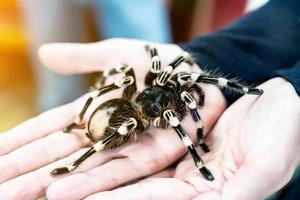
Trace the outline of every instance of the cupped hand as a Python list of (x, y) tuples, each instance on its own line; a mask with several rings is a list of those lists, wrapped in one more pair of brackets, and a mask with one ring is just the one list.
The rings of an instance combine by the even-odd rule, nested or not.
[(299, 164), (300, 138), (300, 100), (292, 85), (281, 78), (276, 78), (267, 82), (260, 87), (266, 92), (261, 96), (244, 96), (227, 109), (221, 117), (209, 135), (212, 145), (212, 151), (204, 156), (208, 166), (212, 171), (217, 179), (213, 182), (204, 181), (194, 168), (189, 156), (179, 162), (175, 168), (170, 168), (150, 177), (146, 178), (141, 181), (121, 187), (111, 191), (100, 192), (89, 196), (85, 200), (102, 200), (106, 199), (115, 200), (119, 199), (128, 200), (146, 200), (150, 199), (169, 200), (169, 199), (178, 200), (260, 200), (264, 199), (280, 189), (289, 182), (296, 168)]
[[(71, 123), (80, 111), (88, 96), (86, 95), (71, 103), (49, 111), (27, 121), (13, 129), (0, 135), (0, 199), (8, 200), (13, 199), (35, 199), (47, 194), (48, 199), (81, 199), (98, 192), (112, 189), (129, 182), (155, 173), (167, 167), (183, 156), (186, 151), (177, 135), (171, 130), (160, 130), (156, 129), (150, 130), (150, 134), (140, 138), (137, 142), (132, 142), (119, 149), (108, 152), (99, 152), (90, 158), (71, 174), (55, 177), (50, 177), (50, 170), (69, 164), (81, 155), (86, 149), (89, 143), (82, 130), (76, 130), (71, 134), (64, 134), (60, 131)], [(101, 42), (90, 44), (51, 44), (43, 46), (40, 50), (39, 55), (44, 64), (55, 71), (64, 74), (69, 74), (95, 72), (107, 69), (121, 63), (130, 64), (136, 72), (138, 89), (142, 89), (144, 78), (150, 67), (150, 57), (144, 49), (145, 42), (136, 40), (112, 39)], [(206, 104), (200, 112), (202, 116), (207, 133), (225, 108), (225, 101), (220, 91), (213, 86), (203, 86), (206, 94)], [(154, 44), (158, 49), (163, 66), (170, 62), (183, 51), (177, 46)], [(196, 127), (188, 115), (183, 122), (183, 127), (194, 127), (187, 131), (194, 140)], [(89, 110), (84, 122), (96, 106), (108, 99), (113, 98), (118, 94), (108, 94), (98, 99)], [(195, 71), (201, 70), (196, 65), (191, 68), (183, 65), (178, 67), (178, 71), (190, 70)]]

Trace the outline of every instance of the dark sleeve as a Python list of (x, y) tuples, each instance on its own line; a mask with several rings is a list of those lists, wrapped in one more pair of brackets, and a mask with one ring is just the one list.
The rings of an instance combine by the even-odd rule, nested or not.
[[(299, 92), (299, 84), (294, 84), (300, 80), (296, 80), (299, 76), (299, 67), (294, 68), (290, 70), (284, 70), (294, 67), (300, 59), (300, 0), (271, 0), (270, 2), (258, 10), (247, 15), (232, 25), (217, 32), (201, 37), (196, 38), (189, 43), (181, 44), (182, 48), (192, 53), (198, 65), (209, 71), (217, 70), (223, 74), (230, 78), (237, 78), (250, 85), (262, 83), (273, 77), (275, 72), (278, 71), (275, 75), (283, 76), (292, 83)], [(229, 105), (239, 97), (225, 90), (224, 93)], [(293, 72), (298, 74), (292, 75), (286, 75), (286, 73), (290, 74)]]
[(298, 95), (299, 97), (300, 95), (300, 61), (298, 61), (292, 68), (284, 69), (279, 70), (274, 73), (274, 77), (280, 77), (284, 78), (292, 84), (295, 88)]

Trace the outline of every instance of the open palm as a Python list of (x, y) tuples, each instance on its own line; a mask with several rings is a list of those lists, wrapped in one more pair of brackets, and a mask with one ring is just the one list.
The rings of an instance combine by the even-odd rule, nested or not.
[(110, 191), (98, 193), (85, 198), (89, 200), (115, 199), (136, 200), (156, 199), (165, 200), (172, 199), (177, 200), (242, 200), (259, 200), (264, 199), (284, 186), (291, 178), (296, 168), (299, 164), (300, 137), (299, 133), (300, 129), (300, 103), (299, 98), (292, 85), (286, 81), (280, 78), (276, 78), (269, 81), (261, 86), (265, 92), (261, 97), (251, 96), (245, 96), (240, 99), (225, 111), (209, 135), (210, 139), (213, 144), (212, 151), (204, 156), (208, 166), (213, 172), (216, 178), (215, 182), (210, 182), (204, 181), (194, 168), (190, 157), (187, 156), (179, 162), (175, 168), (171, 168), (133, 184)]
[[(72, 134), (62, 134), (61, 130), (72, 122), (82, 107), (88, 96), (84, 96), (74, 102), (52, 110), (28, 121), (7, 132), (0, 135), (0, 172), (0, 197), (6, 200), (15, 199), (33, 199), (43, 196), (47, 192), (48, 199), (82, 199), (92, 194), (114, 188), (142, 177), (150, 175), (167, 167), (183, 156), (186, 151), (180, 140), (172, 130), (149, 130), (150, 134), (140, 138), (138, 142), (129, 144), (120, 149), (109, 152), (101, 152), (97, 153), (85, 162), (71, 175), (51, 177), (49, 173), (52, 169), (69, 164), (83, 153), (89, 143), (82, 130), (77, 130)], [(149, 55), (143, 50), (145, 42), (133, 40), (114, 39), (92, 44), (54, 44), (41, 47), (40, 56), (43, 62), (55, 71), (65, 74), (94, 72), (107, 69), (120, 63), (125, 63), (130, 65), (136, 70), (138, 87), (143, 85), (144, 76), (149, 69), (150, 63)], [(225, 100), (218, 88), (211, 86), (203, 86), (206, 94), (206, 103), (201, 112), (205, 127), (205, 132), (209, 131), (225, 108)], [(164, 66), (183, 51), (175, 45), (157, 45)], [(108, 99), (112, 98), (118, 93), (111, 93), (98, 99), (87, 114), (85, 121), (96, 106)], [(184, 127), (193, 127), (188, 133), (195, 140), (195, 131), (193, 122), (188, 115), (183, 122)], [(181, 71), (188, 70), (198, 71), (199, 67), (195, 66), (191, 69), (187, 66), (183, 65), (177, 69)]]

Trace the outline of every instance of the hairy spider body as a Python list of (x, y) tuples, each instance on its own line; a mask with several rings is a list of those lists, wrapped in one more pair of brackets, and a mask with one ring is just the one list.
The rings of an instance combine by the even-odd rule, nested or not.
[[(204, 83), (216, 85), (220, 87), (227, 87), (244, 94), (251, 94), (260, 95), (264, 91), (254, 88), (249, 88), (237, 82), (220, 77), (215, 76), (204, 73), (184, 72), (173, 74), (173, 70), (182, 63), (185, 62), (192, 65), (193, 61), (188, 53), (184, 52), (166, 67), (162, 71), (158, 53), (155, 47), (146, 46), (146, 50), (150, 52), (152, 63), (149, 72), (146, 74), (145, 81), (146, 88), (138, 94), (133, 68), (127, 65), (120, 65), (110, 70), (100, 73), (101, 76), (96, 89), (87, 100), (81, 111), (72, 124), (65, 128), (63, 132), (69, 132), (75, 128), (83, 128), (82, 123), (82, 119), (94, 99), (108, 92), (118, 89), (123, 89), (122, 98), (117, 98), (106, 101), (96, 108), (89, 119), (87, 136), (94, 144), (87, 152), (69, 166), (55, 169), (50, 174), (57, 175), (70, 172), (77, 168), (83, 161), (96, 152), (113, 149), (121, 146), (131, 139), (135, 139), (146, 132), (152, 125), (158, 128), (166, 128), (171, 126), (175, 131), (192, 156), (196, 166), (204, 178), (210, 181), (214, 180), (212, 173), (206, 168), (202, 159), (198, 154), (192, 141), (186, 133), (180, 123), (189, 111), (197, 128), (195, 132), (197, 136), (197, 142), (204, 152), (208, 152), (209, 148), (204, 141), (203, 128), (203, 123), (197, 109), (204, 106), (204, 93), (198, 83)], [(124, 73), (126, 76), (109, 85), (104, 86), (107, 77), (118, 73)]]
[[(149, 87), (144, 90), (138, 95), (136, 99), (136, 103), (140, 106), (141, 106), (142, 111), (145, 115), (146, 118), (150, 120), (150, 122), (151, 122), (157, 118), (161, 118), (163, 113), (163, 111), (170, 109), (174, 109), (176, 112), (181, 114), (180, 117), (184, 115), (186, 112), (186, 108), (185, 103), (181, 101), (180, 96), (174, 85), (169, 84), (169, 85), (161, 87), (162, 86), (153, 86)], [(162, 128), (168, 125), (164, 121), (159, 124), (155, 124), (156, 127), (161, 128)]]
[[(121, 98), (113, 99), (103, 103), (95, 110), (90, 119), (88, 125), (88, 133), (86, 134), (92, 141), (96, 142), (100, 141), (104, 141), (113, 136), (115, 136), (115, 138), (109, 142), (104, 142), (103, 150), (107, 150), (115, 148), (120, 146), (128, 141), (131, 137), (136, 138), (140, 135), (146, 130), (148, 126), (148, 122), (146, 120), (142, 120), (143, 116), (135, 104), (132, 103)], [(136, 127), (127, 133), (119, 132), (118, 131), (122, 124), (126, 121), (131, 118), (138, 120), (131, 125)], [(128, 129), (133, 128), (129, 126)]]
[(102, 141), (115, 133), (122, 124), (125, 121), (130, 118), (139, 119), (141, 120), (136, 120), (137, 124), (134, 130), (127, 134), (118, 134), (116, 138), (104, 146), (102, 150), (109, 150), (120, 146), (128, 141), (131, 137), (136, 138), (147, 130), (150, 126), (152, 124), (158, 128), (167, 128), (168, 124), (166, 120), (163, 119), (163, 113), (165, 110), (174, 109), (175, 113), (180, 113), (178, 117), (180, 121), (183, 119), (187, 112), (185, 104), (181, 101), (179, 93), (174, 86), (168, 85), (164, 87), (158, 86), (152, 86), (145, 89), (139, 94), (137, 96), (134, 102), (127, 101), (122, 98), (114, 99), (105, 102), (98, 106), (92, 114), (88, 123), (88, 131), (87, 136), (92, 142)]

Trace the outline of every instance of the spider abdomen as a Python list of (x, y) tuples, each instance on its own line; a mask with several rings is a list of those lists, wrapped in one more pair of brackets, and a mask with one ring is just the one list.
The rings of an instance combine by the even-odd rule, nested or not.
[[(145, 130), (145, 126), (140, 119), (142, 118), (137, 108), (130, 102), (124, 99), (120, 98), (121, 99), (113, 99), (103, 103), (95, 110), (90, 119), (88, 125), (88, 131), (87, 136), (94, 142), (103, 141), (104, 147), (103, 149), (112, 149), (120, 146), (132, 137), (139, 135)], [(118, 133), (119, 129), (125, 121), (131, 118), (137, 119), (136, 126), (134, 130), (126, 133)]]

